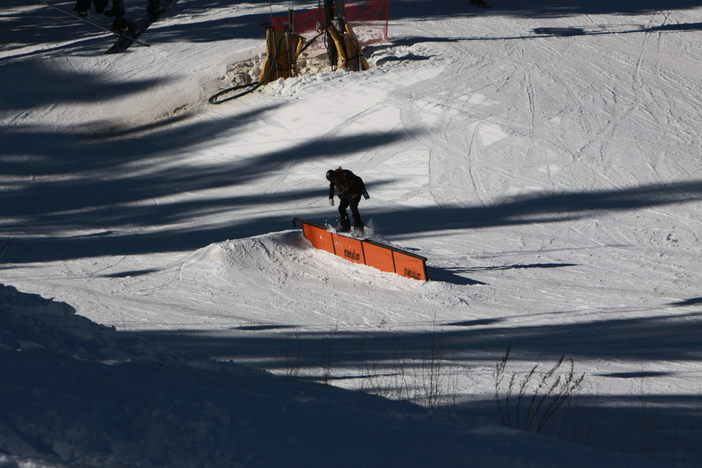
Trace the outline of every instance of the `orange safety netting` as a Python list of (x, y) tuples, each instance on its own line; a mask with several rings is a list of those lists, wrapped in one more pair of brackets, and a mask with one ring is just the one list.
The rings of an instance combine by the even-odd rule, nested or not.
[[(353, 26), (353, 30), (362, 46), (387, 40), (388, 36), (389, 0), (365, 0), (363, 1), (346, 3), (344, 10), (344, 20)], [(321, 27), (325, 28), (325, 15), (324, 8), (320, 3), (319, 7), (309, 10), (294, 13), (293, 24), (290, 29), (296, 33), (308, 37)], [(271, 12), (271, 25), (277, 30), (283, 30), (288, 27), (289, 19), (288, 13), (274, 16)]]

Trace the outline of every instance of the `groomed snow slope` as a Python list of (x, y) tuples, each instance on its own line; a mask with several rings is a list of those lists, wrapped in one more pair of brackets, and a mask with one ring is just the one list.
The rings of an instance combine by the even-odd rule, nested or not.
[[(221, 5), (183, 0), (143, 37), (154, 45), (113, 56), (102, 55), (114, 38), (40, 4), (10, 1), (1, 20), (9, 38), (0, 53), (1, 166), (0, 283), (67, 304), (81, 316), (116, 329), (114, 351), (132, 340), (178, 367), (168, 382), (143, 391), (161, 393), (211, 357), (221, 361), (204, 380), (251, 372), (223, 363), (232, 361), (272, 371), (434, 406), (449, 406), (469, 428), (500, 421), (494, 398), (494, 367), (510, 347), (508, 374), (523, 378), (537, 363), (540, 376), (564, 354), (585, 377), (578, 399), (544, 431), (578, 444), (675, 463), (699, 463), (700, 383), (702, 168), (700, 157), (702, 118), (700, 7), (684, 0), (660, 10), (646, 4), (554, 2), (532, 6), (503, 2), (486, 11), (461, 2), (396, 1), (392, 5), (391, 40), (365, 50), (374, 68), (364, 73), (322, 72), (270, 84), (260, 91), (222, 106), (206, 105), (206, 98), (258, 63), (263, 49), (260, 26), (270, 11), (267, 3)], [(291, 225), (292, 216), (333, 224), (336, 210), (327, 205), (324, 172), (341, 164), (364, 177), (372, 197), (360, 206), (374, 236), (427, 256), (431, 282), (421, 283), (352, 264), (310, 247)], [(81, 448), (77, 463), (162, 463), (145, 449), (105, 448), (107, 436), (98, 444)], [(70, 465), (70, 453), (47, 446), (58, 432), (35, 425), (21, 428), (37, 444), (0, 446), (14, 456), (45, 456)], [(539, 453), (545, 439), (515, 434), (541, 446), (527, 453), (521, 446), (486, 450), (540, 466), (551, 455)], [(205, 382), (173, 397), (184, 404), (175, 426), (188, 426), (191, 396), (215, 391)], [(52, 394), (57, 372), (25, 377)], [(194, 448), (177, 452), (184, 465), (201, 463), (204, 453)], [(2, 360), (15, 372), (21, 355), (9, 344)], [(276, 388), (288, 398), (287, 384), (266, 374), (251, 373)], [(319, 406), (319, 425), (341, 430), (361, 422), (328, 422)], [(614, 456), (586, 453), (581, 466), (597, 466)], [(326, 443), (316, 430), (299, 435), (313, 447)], [(417, 441), (427, 428), (408, 427), (401, 440)], [(112, 365), (98, 372), (128, 376), (132, 370)], [(457, 457), (447, 447), (445, 460), (474, 460), (468, 452)], [(101, 417), (80, 422), (83, 431), (103, 421)], [(158, 440), (181, 440), (162, 427)], [(331, 400), (342, 401), (349, 394), (332, 389)], [(361, 454), (371, 436), (349, 449)], [(391, 442), (387, 453), (412, 443)], [(422, 467), (428, 459), (402, 455)], [(206, 434), (216, 423), (201, 419)], [(456, 450), (468, 441), (457, 434)], [(369, 456), (368, 465), (388, 466)], [(212, 464), (234, 460), (225, 454)], [(502, 442), (502, 431), (488, 440)]]

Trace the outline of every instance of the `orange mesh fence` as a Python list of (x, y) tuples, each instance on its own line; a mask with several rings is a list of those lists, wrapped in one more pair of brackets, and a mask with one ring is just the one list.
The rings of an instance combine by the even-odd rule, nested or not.
[[(362, 0), (364, 1), (346, 3), (344, 10), (344, 20), (351, 24), (360, 44), (366, 45), (387, 40), (388, 36), (389, 8), (389, 0)], [(296, 33), (310, 38), (319, 28), (325, 26), (325, 19), (324, 8), (320, 5), (319, 7), (309, 10), (294, 13), (292, 30)], [(279, 15), (271, 15), (271, 25), (277, 30), (282, 30), (288, 27), (289, 19), (287, 12)], [(322, 39), (317, 42), (322, 43)]]
[(316, 248), (321, 249), (356, 263), (373, 267), (385, 272), (397, 273), (402, 276), (419, 280), (428, 280), (426, 265), (426, 258), (389, 246), (374, 241), (357, 239), (330, 232), (322, 227), (295, 217), (294, 222), (302, 224), (303, 234), (312, 244)]

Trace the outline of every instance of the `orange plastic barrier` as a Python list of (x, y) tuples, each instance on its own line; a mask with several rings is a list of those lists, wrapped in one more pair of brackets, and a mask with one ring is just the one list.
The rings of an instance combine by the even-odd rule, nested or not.
[(336, 255), (340, 256), (355, 263), (365, 264), (366, 262), (362, 242), (361, 240), (343, 236), (331, 232)]
[(385, 272), (393, 272), (405, 277), (427, 281), (426, 258), (394, 247), (370, 240), (362, 240), (330, 232), (323, 227), (298, 218), (293, 218), (293, 224), (301, 223), (304, 237), (308, 239), (314, 247), (332, 253), (355, 263), (368, 265)]
[(332, 237), (332, 233), (318, 226), (306, 223), (302, 224), (304, 236), (310, 241), (314, 247), (334, 254), (336, 253)]
[(371, 266), (385, 272), (389, 272), (396, 273), (394, 258), (393, 257), (393, 251), (384, 246), (369, 242), (370, 241), (365, 241), (363, 245), (366, 256), (366, 265)]
[(424, 259), (417, 258), (416, 256), (410, 255), (396, 251), (394, 251), (393, 254), (397, 273), (403, 276), (420, 280), (425, 280), (427, 279), (425, 263)]

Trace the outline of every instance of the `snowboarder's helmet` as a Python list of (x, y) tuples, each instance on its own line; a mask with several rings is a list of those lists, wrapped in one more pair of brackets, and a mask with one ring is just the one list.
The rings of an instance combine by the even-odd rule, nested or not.
[(330, 181), (332, 181), (336, 176), (336, 172), (333, 170), (328, 170), (326, 173), (326, 179)]

